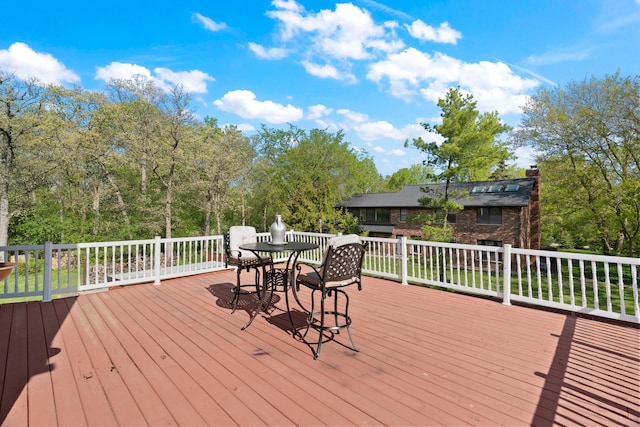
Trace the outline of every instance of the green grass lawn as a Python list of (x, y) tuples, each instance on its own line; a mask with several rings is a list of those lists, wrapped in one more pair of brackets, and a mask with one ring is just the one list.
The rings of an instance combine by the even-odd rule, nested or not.
[[(584, 306), (591, 308), (596, 308), (596, 291), (597, 293), (597, 308), (607, 311), (606, 271), (603, 263), (596, 263), (595, 274), (598, 287), (594, 289), (593, 270), (591, 263), (585, 263), (581, 273), (579, 263), (573, 261), (571, 275), (566, 264), (562, 265), (562, 275), (552, 272), (550, 282), (546, 270), (541, 272), (540, 281), (538, 281), (537, 270), (532, 268), (530, 278), (524, 270), (519, 284), (517, 274), (512, 274), (511, 281), (511, 294), (549, 301), (560, 302), (566, 304), (572, 304), (572, 300), (570, 276), (573, 276), (573, 305)], [(460, 268), (459, 276), (457, 268), (453, 266), (453, 273), (447, 264), (444, 281), (451, 282), (460, 286), (479, 288), (489, 290), (496, 290), (496, 271), (492, 268), (491, 275), (485, 270), (475, 270)], [(426, 265), (408, 261), (409, 276), (425, 280), (437, 280), (440, 275), (434, 259), (432, 273), (430, 264)], [(625, 313), (630, 315), (634, 314), (633, 290), (630, 284), (632, 279), (631, 266), (625, 265), (621, 271), (622, 280), (625, 285), (623, 290)], [(621, 313), (621, 302), (617, 267), (609, 270), (611, 312)], [(396, 265), (388, 269), (389, 272), (400, 271), (400, 263), (396, 261)], [(500, 271), (499, 282), (500, 290), (503, 285), (502, 271)], [(584, 279), (584, 290), (581, 284), (581, 274)], [(529, 281), (531, 285), (531, 291), (529, 294)]]
[[(42, 262), (37, 270), (34, 263), (30, 263), (28, 267), (24, 263), (20, 263), (14, 271), (8, 278), (0, 282), (0, 304), (38, 300), (42, 299), (44, 279), (44, 267)], [(69, 269), (61, 269), (53, 270), (51, 274), (52, 287), (52, 291), (63, 289), (73, 292), (78, 287), (78, 270), (76, 266)], [(17, 292), (22, 293), (27, 292), (31, 293), (38, 292), (38, 295), (32, 296), (24, 296), (18, 297), (2, 298), (3, 295), (16, 293)]]

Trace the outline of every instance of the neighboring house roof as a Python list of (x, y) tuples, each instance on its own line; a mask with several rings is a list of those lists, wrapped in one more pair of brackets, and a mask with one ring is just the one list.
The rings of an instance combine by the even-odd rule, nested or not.
[[(536, 182), (536, 178), (520, 178), (507, 180), (454, 183), (450, 184), (450, 190), (464, 192), (468, 196), (451, 199), (465, 207), (507, 207), (528, 206), (531, 192)], [(424, 196), (433, 197), (430, 193), (425, 193), (420, 189), (428, 188), (440, 194), (444, 192), (445, 184), (430, 184), (426, 185), (411, 185), (403, 187), (399, 192), (358, 194), (346, 200), (338, 206), (346, 208), (377, 208), (381, 207), (396, 208), (416, 208), (423, 207), (418, 200)]]

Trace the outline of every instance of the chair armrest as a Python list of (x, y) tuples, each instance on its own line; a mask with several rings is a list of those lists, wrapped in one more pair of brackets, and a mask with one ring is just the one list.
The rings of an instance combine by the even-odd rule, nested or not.
[(301, 272), (302, 266), (306, 266), (311, 268), (315, 273), (322, 277), (322, 270), (324, 266), (324, 264), (322, 264), (318, 266), (317, 267), (311, 264), (304, 262), (300, 262), (296, 263), (296, 269)]

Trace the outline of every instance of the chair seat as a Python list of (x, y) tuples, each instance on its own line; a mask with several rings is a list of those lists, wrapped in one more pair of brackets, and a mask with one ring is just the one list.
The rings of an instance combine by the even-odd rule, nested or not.
[[(311, 273), (300, 274), (297, 279), (302, 284), (308, 287), (321, 289), (322, 285), (322, 280), (320, 276), (317, 272), (309, 272)], [(358, 282), (358, 278), (359, 277), (355, 276), (350, 278), (344, 279), (340, 281), (329, 281), (325, 282), (325, 288), (333, 288), (345, 286)]]
[(247, 254), (243, 254), (240, 256), (230, 255), (228, 261), (229, 264), (237, 265), (242, 268), (244, 267), (257, 266), (264, 264), (268, 265), (272, 263), (272, 259), (268, 258), (257, 257), (254, 253), (249, 253)]

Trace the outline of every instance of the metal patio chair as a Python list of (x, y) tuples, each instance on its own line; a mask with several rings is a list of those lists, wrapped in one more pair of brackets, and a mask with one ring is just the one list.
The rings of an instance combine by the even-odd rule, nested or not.
[[(263, 265), (267, 265), (272, 264), (272, 258), (261, 258), (252, 252), (239, 249), (239, 246), (249, 243), (253, 243), (257, 241), (257, 235), (254, 227), (246, 226), (231, 226), (229, 232), (225, 236), (225, 248), (226, 258), (225, 262), (226, 266), (236, 266), (237, 278), (236, 286), (231, 289), (234, 295), (232, 302), (232, 314), (236, 309), (241, 295), (260, 294), (260, 279)], [(242, 284), (240, 275), (243, 270), (250, 271), (251, 269), (255, 270), (255, 282)]]
[[(352, 322), (348, 312), (349, 304), (349, 297), (344, 288), (353, 285), (357, 285), (358, 290), (362, 290), (361, 273), (365, 249), (360, 238), (356, 235), (337, 236), (330, 240), (321, 267), (315, 267), (309, 264), (300, 263), (298, 267), (299, 272), (302, 264), (310, 267), (312, 271), (298, 274), (296, 282), (297, 286), (301, 285), (311, 289), (311, 307), (308, 313), (307, 322), (307, 328), (302, 338), (305, 338), (310, 329), (319, 330), (319, 337), (317, 342), (308, 343), (312, 346), (316, 345), (314, 353), (314, 359), (318, 359), (323, 342), (332, 341), (342, 329), (346, 329), (351, 343), (351, 347), (345, 346), (357, 352), (360, 352), (353, 339), (349, 328)], [(325, 306), (327, 299), (333, 297), (333, 304), (328, 307)], [(320, 297), (319, 308), (316, 306), (316, 296)], [(343, 296), (339, 305), (338, 295)]]

